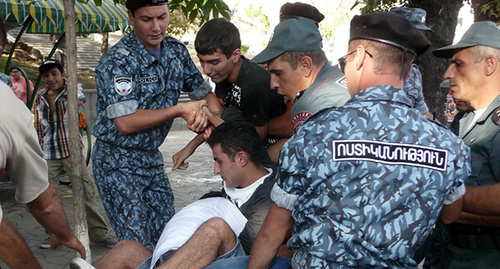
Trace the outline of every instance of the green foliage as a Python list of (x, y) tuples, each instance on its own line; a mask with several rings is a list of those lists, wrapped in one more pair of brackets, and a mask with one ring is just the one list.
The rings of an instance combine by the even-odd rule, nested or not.
[(230, 18), (230, 12), (229, 8), (226, 3), (222, 0), (171, 0), (170, 3), (171, 10), (179, 9), (183, 13), (190, 23), (197, 21), (199, 25), (200, 25), (207, 21), (211, 18), (216, 18), (221, 16), (229, 20)]
[(489, 3), (487, 3), (481, 6), (481, 12), (485, 14), (489, 17), (498, 18), (500, 18), (500, 0), (494, 0)]
[(249, 50), (249, 46), (247, 45), (241, 45), (241, 53), (242, 55), (246, 55), (247, 51)]
[(401, 6), (407, 6), (408, 2), (406, 1), (390, 0), (366, 0), (364, 1), (366, 5), (361, 9), (362, 13), (362, 14), (366, 14), (374, 12), (385, 12), (389, 11), (390, 8), (398, 5)]
[(245, 10), (246, 14), (249, 18), (258, 18), (262, 24), (262, 31), (266, 31), (270, 28), (270, 24), (269, 19), (264, 13), (261, 6), (256, 7), (252, 4), (250, 4), (248, 8)]
[[(174, 18), (176, 16), (175, 11), (178, 10), (185, 16), (186, 20), (179, 19), (175, 21), (183, 22), (196, 23), (200, 25), (207, 21), (211, 18), (216, 18), (221, 16), (229, 20), (230, 18), (230, 12), (229, 8), (226, 3), (222, 0), (170, 0), (170, 11)], [(114, 0), (115, 3), (126, 4), (126, 0)], [(102, 4), (102, 0), (93, 0), (98, 6), (98, 2)], [(172, 25), (180, 29), (183, 27), (180, 25), (176, 25)], [(84, 0), (77, 0), (80, 1), (86, 1)]]

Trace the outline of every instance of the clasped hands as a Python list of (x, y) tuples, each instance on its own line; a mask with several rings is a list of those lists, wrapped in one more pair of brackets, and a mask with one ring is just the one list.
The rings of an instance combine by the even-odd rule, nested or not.
[(191, 130), (197, 133), (204, 133), (205, 139), (207, 139), (210, 135), (212, 130), (219, 125), (224, 122), (221, 118), (210, 111), (208, 104), (206, 100), (198, 100), (200, 101), (195, 101), (184, 104), (186, 106), (186, 110), (192, 112), (185, 118), (187, 122), (187, 127)]

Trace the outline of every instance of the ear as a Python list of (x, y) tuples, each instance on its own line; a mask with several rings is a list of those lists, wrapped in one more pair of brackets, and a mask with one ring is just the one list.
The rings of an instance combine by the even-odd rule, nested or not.
[(356, 50), (356, 55), (355, 60), (354, 58), (356, 70), (360, 70), (365, 64), (365, 57), (369, 57), (365, 50), (365, 49), (362, 45), (358, 45), (357, 49)]
[(134, 25), (135, 23), (134, 19), (135, 19), (133, 14), (129, 9), (127, 12), (129, 20), (131, 26), (136, 26)]
[(250, 161), (249, 158), (248, 153), (242, 150), (235, 155), (235, 161), (242, 167), (246, 166), (249, 162)]
[(312, 59), (308, 56), (305, 56), (300, 59), (298, 66), (300, 68), (301, 72), (304, 77), (308, 77), (311, 75), (313, 67)]
[(235, 50), (232, 55), (233, 57), (233, 61), (231, 62), (236, 63), (240, 60), (241, 56), (241, 50), (242, 49), (239, 48), (235, 49)]
[(495, 73), (497, 70), (499, 66), (499, 62), (497, 58), (492, 56), (491, 56), (486, 59), (485, 60), (485, 75), (488, 76), (489, 76)]

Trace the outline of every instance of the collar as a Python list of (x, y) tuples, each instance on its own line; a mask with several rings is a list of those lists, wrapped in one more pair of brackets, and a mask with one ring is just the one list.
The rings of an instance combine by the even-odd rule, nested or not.
[(374, 102), (386, 101), (401, 104), (406, 106), (411, 107), (411, 101), (405, 92), (405, 91), (400, 88), (394, 86), (388, 85), (379, 85), (370, 87), (360, 91), (352, 96), (350, 101), (359, 102), (367, 101)]
[[(143, 59), (147, 65), (149, 65), (153, 64), (157, 60), (154, 56), (149, 53), (142, 43), (138, 38), (135, 33), (134, 29), (128, 36), (128, 40), (130, 44), (139, 55), (141, 57), (137, 57)], [(163, 55), (161, 55), (161, 58), (163, 58), (165, 54), (166, 54), (170, 51), (166, 49), (166, 44), (165, 37), (160, 44), (160, 47), (162, 50)]]
[(494, 110), (500, 106), (500, 96), (499, 94), (487, 108), (482, 115), (477, 121), (478, 125), (479, 124), (485, 123), (483, 122), (486, 121)]

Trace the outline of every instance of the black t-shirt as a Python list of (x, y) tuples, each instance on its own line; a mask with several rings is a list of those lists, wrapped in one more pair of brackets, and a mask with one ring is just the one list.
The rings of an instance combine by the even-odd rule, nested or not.
[[(286, 109), (286, 105), (282, 96), (278, 94), (276, 90), (270, 88), (270, 73), (259, 65), (250, 61), (242, 56), (243, 62), (235, 83), (231, 84), (225, 81), (216, 84), (215, 94), (223, 101), (225, 108), (232, 106), (236, 106), (245, 120), (256, 126), (262, 126), (269, 122), (270, 119), (277, 117), (285, 113)], [(223, 113), (222, 118), (226, 120), (225, 115), (228, 115)]]

